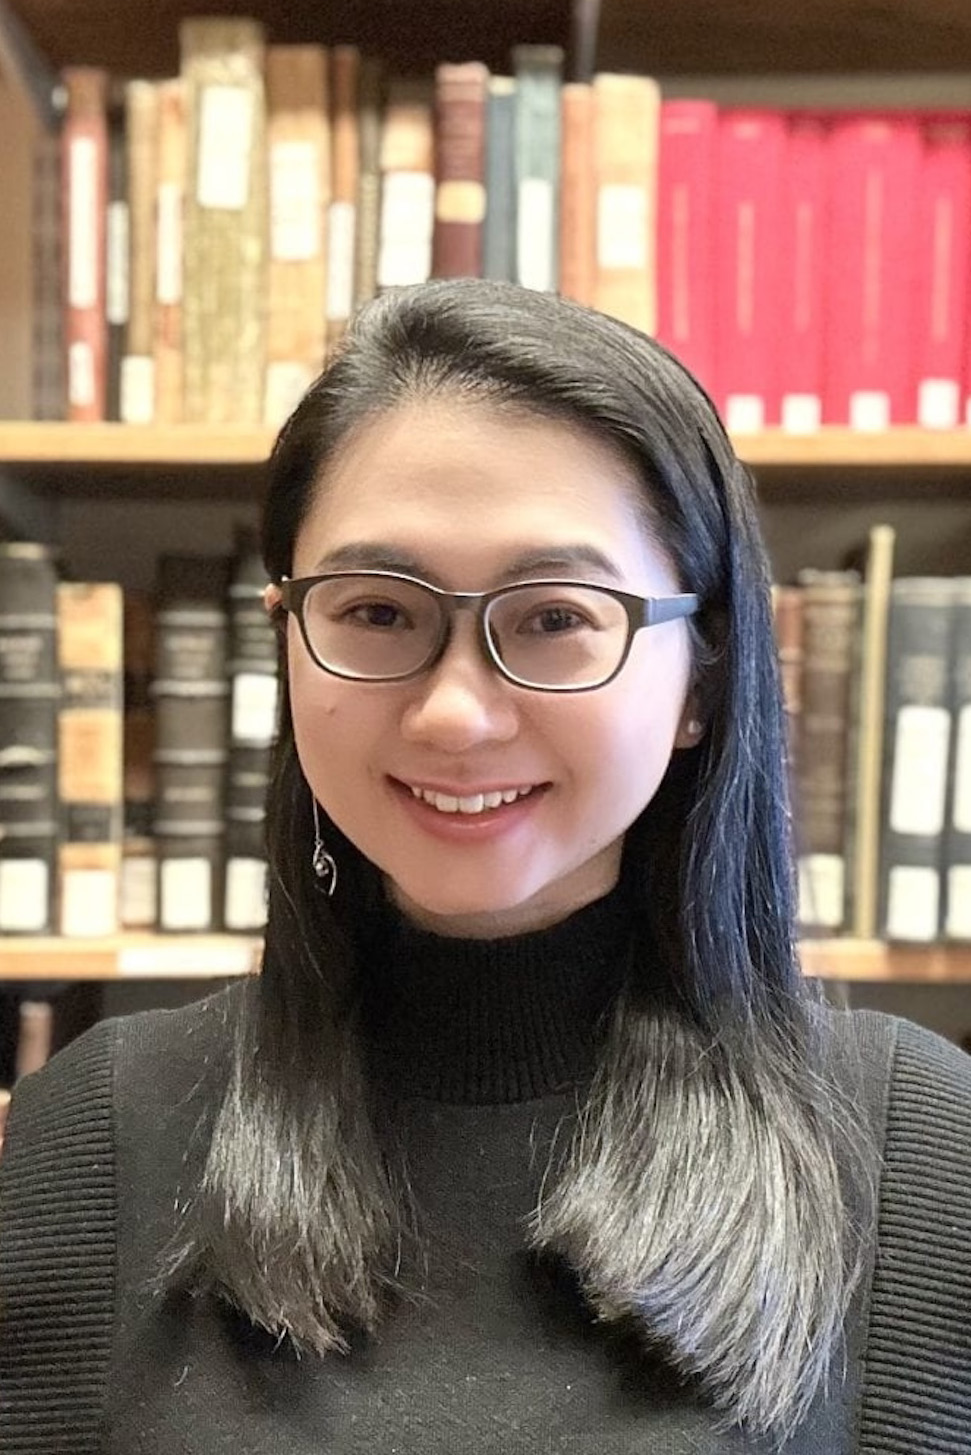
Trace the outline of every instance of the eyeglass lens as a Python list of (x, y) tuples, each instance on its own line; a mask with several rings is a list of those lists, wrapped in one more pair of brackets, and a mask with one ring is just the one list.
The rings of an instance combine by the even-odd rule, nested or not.
[[(550, 687), (589, 686), (610, 677), (619, 664), (627, 643), (628, 621), (624, 607), (607, 592), (591, 586), (525, 584), (511, 588), (491, 600), (486, 617), (486, 630), (494, 653), (506, 671), (522, 683)], [(361, 679), (386, 680), (418, 673), (435, 656), (446, 631), (446, 608), (436, 595), (422, 585), (396, 579), (351, 575), (315, 583), (304, 599), (304, 624), (313, 653), (326, 668)]]

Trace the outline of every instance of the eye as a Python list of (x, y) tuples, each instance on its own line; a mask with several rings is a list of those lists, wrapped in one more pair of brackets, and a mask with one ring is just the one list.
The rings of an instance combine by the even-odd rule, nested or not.
[(517, 629), (520, 633), (545, 634), (560, 634), (594, 628), (594, 623), (583, 613), (574, 606), (560, 603), (550, 603), (529, 610), (522, 618)]
[(399, 604), (384, 600), (369, 600), (346, 605), (339, 614), (339, 620), (343, 623), (362, 626), (369, 629), (385, 631), (409, 629), (414, 624)]

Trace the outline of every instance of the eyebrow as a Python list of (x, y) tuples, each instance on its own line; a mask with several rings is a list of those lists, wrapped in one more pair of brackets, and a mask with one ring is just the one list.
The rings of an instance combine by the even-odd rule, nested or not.
[[(598, 548), (587, 544), (577, 543), (537, 548), (523, 551), (513, 558), (498, 575), (498, 582), (514, 581), (530, 576), (554, 575), (581, 569), (591, 570), (619, 582), (624, 578), (616, 564)], [(431, 570), (414, 555), (384, 542), (352, 542), (336, 548), (322, 556), (313, 567), (313, 574), (344, 570), (381, 570), (414, 576), (436, 585), (442, 584)]]

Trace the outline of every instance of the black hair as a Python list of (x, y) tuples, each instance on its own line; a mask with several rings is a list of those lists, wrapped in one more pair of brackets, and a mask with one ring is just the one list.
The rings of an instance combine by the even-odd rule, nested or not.
[[(779, 1435), (795, 1427), (825, 1383), (860, 1260), (846, 1190), (868, 1186), (866, 1147), (820, 1061), (823, 1012), (800, 972), (795, 941), (795, 894), (782, 708), (771, 616), (770, 583), (752, 484), (703, 389), (663, 347), (623, 323), (553, 296), (502, 284), (464, 280), (390, 291), (359, 312), (340, 350), (282, 429), (271, 458), (262, 537), (266, 567), (273, 582), (291, 573), (295, 539), (332, 460), (370, 418), (440, 396), (559, 420), (623, 454), (643, 484), (646, 515), (701, 609), (691, 627), (695, 686), (705, 730), (699, 746), (675, 753), (660, 789), (626, 836), (624, 854), (637, 946), (572, 1151), (550, 1180), (531, 1230), (535, 1246), (569, 1260), (602, 1317), (634, 1319), (734, 1422)], [(338, 864), (340, 891), (331, 902), (318, 892), (310, 865), (312, 800), (297, 759), (289, 707), (284, 701), (268, 815), (269, 915), (262, 975), (245, 989), (225, 1097), (216, 1116), (204, 1179), (189, 1208), (170, 1268), (228, 1298), (256, 1322), (318, 1352), (342, 1347), (349, 1327), (374, 1328), (391, 1291), (404, 1200), (381, 1150), (357, 1033), (352, 918), (379, 893), (377, 871), (325, 817), (324, 837)]]

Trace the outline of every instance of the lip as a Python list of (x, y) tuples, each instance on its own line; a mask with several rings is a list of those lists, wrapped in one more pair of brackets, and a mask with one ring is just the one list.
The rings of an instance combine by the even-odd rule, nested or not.
[[(551, 785), (547, 783), (536, 784), (532, 793), (510, 804), (478, 814), (443, 813), (421, 798), (415, 797), (408, 782), (404, 780), (388, 778), (394, 797), (411, 822), (425, 834), (444, 843), (471, 845), (490, 842), (515, 832), (536, 812)], [(463, 785), (459, 790), (453, 785), (441, 788), (422, 782), (421, 787), (458, 798), (476, 793), (503, 791), (516, 786), (507, 780), (504, 785), (482, 788)]]
[(548, 786), (541, 780), (521, 779), (517, 780), (489, 781), (482, 783), (473, 783), (467, 782), (460, 784), (426, 780), (398, 779), (392, 778), (391, 782), (410, 791), (414, 788), (451, 797), (459, 798), (498, 792), (520, 791)]

